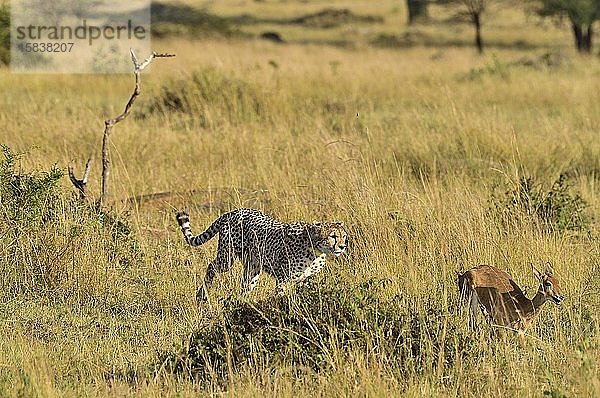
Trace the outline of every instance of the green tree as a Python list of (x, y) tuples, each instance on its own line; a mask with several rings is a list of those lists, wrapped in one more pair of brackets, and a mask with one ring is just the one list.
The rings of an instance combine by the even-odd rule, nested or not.
[(574, 37), (576, 48), (581, 53), (591, 53), (592, 47), (593, 25), (595, 21), (600, 20), (600, 0), (542, 0), (539, 14), (543, 16), (557, 16), (561, 17), (565, 16), (569, 19)]

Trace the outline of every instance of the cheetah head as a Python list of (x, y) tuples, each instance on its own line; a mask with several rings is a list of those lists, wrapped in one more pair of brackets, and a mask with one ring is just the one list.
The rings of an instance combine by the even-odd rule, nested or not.
[(325, 223), (315, 222), (312, 225), (314, 234), (313, 238), (316, 243), (315, 246), (318, 250), (326, 254), (334, 255), (336, 257), (343, 253), (346, 249), (348, 240), (347, 234), (343, 227), (343, 222), (329, 222)]

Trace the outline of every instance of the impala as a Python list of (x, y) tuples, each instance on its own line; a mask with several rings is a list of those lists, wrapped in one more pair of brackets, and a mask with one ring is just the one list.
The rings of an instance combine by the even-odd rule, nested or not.
[(470, 324), (472, 327), (476, 326), (477, 308), (481, 310), (489, 321), (495, 325), (518, 330), (522, 337), (524, 331), (528, 328), (544, 303), (550, 300), (558, 305), (563, 301), (559, 281), (552, 275), (552, 271), (547, 267), (544, 273), (540, 273), (532, 264), (533, 274), (540, 283), (536, 295), (531, 299), (527, 298), (517, 284), (509, 274), (497, 268), (487, 265), (480, 265), (458, 275), (458, 285), (462, 296), (469, 301)]

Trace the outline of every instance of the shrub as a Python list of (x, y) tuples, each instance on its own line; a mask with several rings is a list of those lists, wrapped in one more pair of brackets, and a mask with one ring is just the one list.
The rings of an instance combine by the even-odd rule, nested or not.
[(561, 174), (558, 179), (553, 182), (550, 190), (545, 190), (543, 186), (530, 177), (521, 177), (515, 188), (506, 191), (500, 195), (494, 195), (492, 199), (495, 209), (506, 219), (512, 218), (516, 214), (521, 214), (540, 222), (547, 231), (587, 231), (592, 220), (586, 211), (588, 204), (581, 196), (581, 194), (573, 189), (565, 175)]
[[(11, 224), (29, 225), (57, 219), (58, 208), (58, 181), (62, 176), (62, 172), (54, 166), (49, 172), (33, 173), (24, 173), (16, 171), (16, 164), (20, 156), (7, 147), (2, 145), (3, 158), (0, 162), (0, 203), (3, 209), (2, 215), (4, 223)], [(21, 228), (16, 228), (12, 231), (19, 232)]]
[(18, 166), (20, 155), (3, 145), (3, 157), (0, 161), (0, 236), (4, 244), (0, 253), (0, 288), (3, 294), (13, 297), (21, 293), (34, 294), (51, 294), (59, 290), (70, 293), (70, 286), (74, 278), (76, 264), (87, 256), (81, 250), (86, 246), (95, 260), (126, 265), (141, 255), (137, 241), (133, 238), (129, 226), (112, 213), (98, 210), (93, 206), (81, 201), (74, 192), (66, 193), (59, 184), (64, 172), (55, 166), (48, 171), (25, 172)]
[(371, 15), (357, 15), (348, 9), (338, 9), (328, 8), (315, 13), (302, 16), (291, 20), (291, 24), (298, 24), (314, 28), (324, 29), (337, 27), (341, 25), (353, 23), (381, 23), (384, 21), (383, 17)]
[(478, 68), (473, 68), (467, 73), (460, 75), (458, 78), (459, 81), (471, 81), (480, 79), (484, 76), (497, 76), (504, 80), (508, 80), (510, 77), (511, 67), (514, 65), (501, 61), (495, 54), (486, 62), (485, 66)]
[(265, 100), (261, 91), (255, 86), (240, 79), (224, 74), (213, 67), (207, 67), (198, 72), (193, 73), (190, 78), (175, 81), (162, 86), (160, 94), (150, 103), (146, 107), (144, 114), (151, 113), (167, 114), (177, 112), (193, 115), (200, 120), (201, 124), (205, 127), (211, 126), (211, 113), (219, 113), (232, 123), (239, 123), (254, 120), (263, 115), (263, 110), (267, 108), (263, 104)]
[(421, 300), (421, 307), (399, 295), (388, 301), (378, 299), (378, 289), (384, 282), (374, 279), (355, 287), (350, 287), (338, 280), (308, 283), (298, 288), (296, 294), (268, 299), (252, 304), (235, 299), (225, 300), (223, 317), (191, 335), (182, 353), (164, 353), (161, 363), (174, 373), (189, 374), (201, 381), (224, 381), (230, 371), (235, 372), (246, 365), (251, 367), (291, 365), (299, 369), (308, 369), (318, 372), (341, 365), (351, 352), (361, 352), (370, 357), (375, 357), (399, 374), (422, 373), (436, 366), (452, 364), (460, 356), (464, 358), (474, 351), (468, 347), (472, 341), (458, 325), (455, 317), (449, 317), (437, 299)]
[(431, 38), (424, 33), (414, 30), (407, 31), (400, 35), (385, 33), (380, 33), (369, 42), (372, 46), (384, 48), (397, 48), (410, 47), (420, 45), (427, 45), (432, 43)]
[(204, 38), (208, 36), (223, 36), (228, 37), (240, 35), (240, 31), (236, 28), (226, 19), (210, 13), (204, 10), (198, 9), (184, 4), (172, 3), (153, 2), (151, 8), (152, 34), (155, 37), (178, 36), (187, 36), (197, 38)]

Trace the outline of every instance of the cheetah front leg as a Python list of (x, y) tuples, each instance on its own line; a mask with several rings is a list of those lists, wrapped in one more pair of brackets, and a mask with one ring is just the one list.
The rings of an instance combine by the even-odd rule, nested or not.
[(313, 259), (314, 258), (309, 257), (304, 260), (307, 265), (298, 279), (299, 282), (302, 282), (313, 275), (314, 275), (321, 271), (325, 264), (326, 256), (325, 254), (321, 254), (321, 255)]
[(287, 272), (284, 272), (283, 266), (274, 268), (280, 271), (275, 273), (276, 284), (275, 293), (277, 295), (285, 294), (285, 290), (286, 290), (293, 285), (303, 285), (308, 278), (317, 273), (324, 267), (326, 255), (324, 253), (316, 258), (308, 253), (304, 257), (300, 257), (290, 264), (286, 262)]
[(275, 279), (276, 285), (273, 294), (276, 296), (281, 296), (285, 295), (285, 291), (288, 284), (289, 286), (290, 279), (289, 275), (285, 273), (283, 267), (279, 266), (273, 266), (269, 268), (272, 270), (271, 274)]
[(282, 281), (276, 280), (276, 284), (275, 289), (274, 289), (272, 294), (276, 297), (285, 296), (286, 292), (290, 289), (290, 282), (286, 280), (287, 281)]
[(257, 260), (253, 257), (246, 261), (244, 265), (244, 269), (242, 279), (242, 293), (248, 293), (252, 291), (256, 286), (260, 278), (261, 270), (260, 265)]

